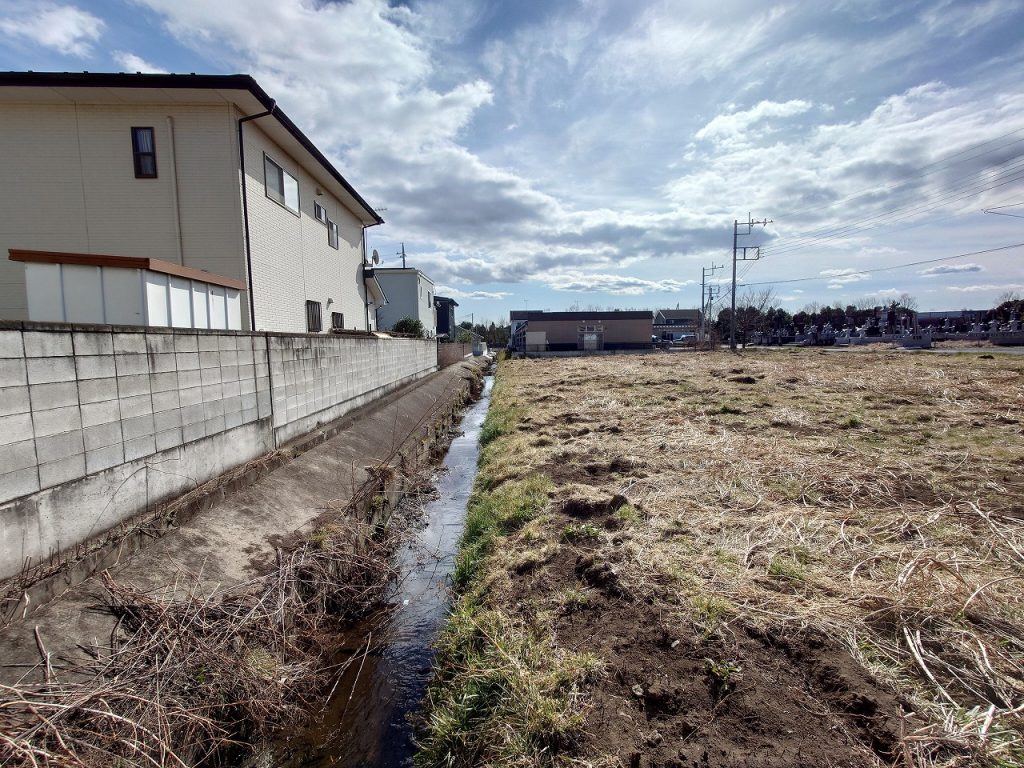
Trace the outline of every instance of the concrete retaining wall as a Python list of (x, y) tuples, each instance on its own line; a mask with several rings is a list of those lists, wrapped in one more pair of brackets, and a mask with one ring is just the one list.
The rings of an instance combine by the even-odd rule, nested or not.
[(438, 364), (440, 368), (444, 368), (462, 361), (468, 355), (472, 353), (472, 344), (451, 342), (438, 344)]
[(387, 392), (438, 369), (434, 341), (141, 328), (8, 323), (0, 327), (0, 579), (103, 532), (156, 503), (176, 495), (267, 452)]

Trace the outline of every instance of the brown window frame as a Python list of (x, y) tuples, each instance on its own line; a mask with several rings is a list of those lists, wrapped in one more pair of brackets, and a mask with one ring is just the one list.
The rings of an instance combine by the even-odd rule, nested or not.
[[(135, 178), (147, 179), (158, 178), (158, 171), (155, 144), (155, 128), (151, 126), (132, 126), (131, 133), (133, 160)], [(139, 132), (148, 131), (152, 148), (152, 151), (146, 152), (140, 150)], [(142, 166), (142, 162), (144, 158), (151, 158), (152, 162), (152, 173), (147, 173)]]

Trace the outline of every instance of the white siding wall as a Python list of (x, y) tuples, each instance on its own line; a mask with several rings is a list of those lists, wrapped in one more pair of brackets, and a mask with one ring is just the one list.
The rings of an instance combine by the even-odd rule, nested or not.
[[(379, 268), (375, 273), (388, 299), (388, 304), (381, 308), (377, 315), (381, 330), (388, 330), (402, 318), (409, 317), (420, 320), (428, 336), (436, 336), (436, 311), (433, 305), (435, 290), (433, 283), (420, 272), (411, 268), (391, 271)], [(428, 306), (428, 293), (430, 301)]]
[[(306, 332), (305, 300), (321, 301), (323, 329), (329, 331), (332, 312), (343, 312), (345, 328), (366, 329), (365, 288), (360, 278), (362, 229), (358, 218), (320, 185), (323, 195), (317, 196), (318, 183), (261, 130), (258, 119), (244, 124), (245, 164), (250, 234), (256, 309), (255, 328), (286, 332)], [(266, 195), (264, 172), (264, 153), (298, 180), (300, 215), (296, 215)], [(325, 206), (329, 217), (339, 225), (339, 249), (328, 246), (328, 229), (314, 218), (314, 200)]]
[[(0, 190), (0, 319), (27, 319), (25, 265), (7, 260), (8, 248), (152, 257), (238, 279), (245, 278), (234, 117), (229, 106), (4, 104), (0, 113), (0, 157), (4, 157), (5, 182)], [(158, 179), (135, 179), (130, 130), (135, 125), (155, 128)], [(181, 239), (179, 243), (173, 192), (176, 169)], [(176, 163), (171, 163), (169, 116), (173, 118)]]

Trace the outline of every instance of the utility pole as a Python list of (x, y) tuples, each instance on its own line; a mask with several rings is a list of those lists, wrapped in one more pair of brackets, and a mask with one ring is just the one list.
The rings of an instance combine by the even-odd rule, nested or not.
[(404, 241), (401, 244), (401, 249), (400, 254), (402, 258), (402, 268), (405, 269), (406, 267), (406, 254), (404, 246)]
[(708, 302), (705, 294), (711, 291), (706, 291), (705, 286), (707, 277), (713, 274), (717, 270), (724, 268), (724, 265), (713, 265), (709, 267), (702, 268), (701, 295), (700, 340), (703, 344), (706, 334), (706, 316), (705, 307)]
[[(737, 261), (759, 260), (760, 256), (760, 246), (754, 247), (746, 246), (738, 247), (738, 236), (748, 236), (752, 233), (754, 225), (765, 226), (773, 221), (765, 219), (758, 221), (753, 220), (748, 212), (748, 220), (742, 224), (734, 219), (734, 231), (732, 261), (731, 314), (730, 321), (730, 347), (731, 351), (736, 351), (736, 283)], [(754, 251), (754, 256), (747, 256), (747, 250)], [(745, 232), (739, 232), (741, 226), (746, 228)], [(741, 251), (742, 255), (738, 256)]]

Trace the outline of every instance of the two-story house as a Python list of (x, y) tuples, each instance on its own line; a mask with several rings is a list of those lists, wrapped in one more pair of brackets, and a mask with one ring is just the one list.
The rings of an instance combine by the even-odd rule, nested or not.
[(365, 230), (383, 220), (253, 78), (246, 75), (172, 75), (0, 72), (0, 148), (7, 183), (0, 185), (0, 319), (320, 332), (336, 327), (371, 330), (384, 295), (365, 261)]
[(433, 281), (425, 274), (419, 270), (411, 267), (376, 267), (372, 272), (387, 298), (387, 304), (379, 307), (377, 313), (378, 327), (382, 330), (389, 330), (400, 320), (406, 317), (421, 321), (426, 337), (437, 336), (437, 322), (434, 298), (435, 288)]
[(446, 336), (450, 338), (456, 338), (455, 307), (459, 306), (455, 300), (449, 297), (435, 296), (434, 301), (436, 313), (437, 331), (438, 336)]

